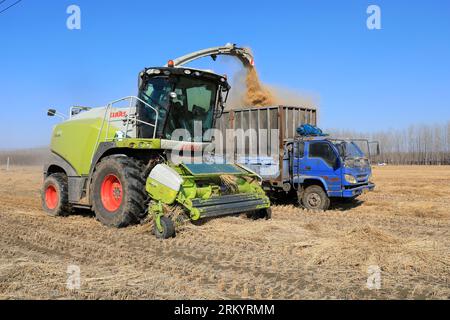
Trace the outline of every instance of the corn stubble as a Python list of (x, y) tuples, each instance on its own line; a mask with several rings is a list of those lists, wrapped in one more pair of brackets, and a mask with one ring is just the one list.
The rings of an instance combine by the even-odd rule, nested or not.
[[(41, 182), (40, 167), (13, 168), (10, 172), (0, 171), (0, 191), (2, 195), (0, 206), (0, 298), (153, 299), (227, 299), (231, 298), (272, 299), (285, 299), (408, 298), (447, 299), (450, 295), (450, 211), (450, 167), (383, 167), (373, 169), (377, 190), (361, 198), (361, 202), (354, 204), (336, 203), (328, 212), (316, 213), (302, 210), (289, 203), (274, 204), (272, 221), (251, 221), (244, 216), (215, 219), (197, 226), (186, 224), (174, 239), (159, 242), (151, 233), (151, 224), (146, 224), (118, 230), (103, 227), (88, 212), (80, 211), (67, 218), (50, 218), (41, 211), (39, 201), (39, 189)], [(67, 268), (71, 263), (81, 267), (81, 290), (66, 290)], [(369, 265), (381, 268), (381, 290), (370, 290), (366, 287)]]

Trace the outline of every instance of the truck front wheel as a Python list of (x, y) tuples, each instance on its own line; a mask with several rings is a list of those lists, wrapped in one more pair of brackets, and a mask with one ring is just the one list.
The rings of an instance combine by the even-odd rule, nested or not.
[(330, 205), (330, 200), (323, 188), (317, 185), (313, 185), (308, 187), (302, 192), (301, 197), (301, 203), (304, 208), (311, 210), (322, 210), (324, 211), (328, 209)]

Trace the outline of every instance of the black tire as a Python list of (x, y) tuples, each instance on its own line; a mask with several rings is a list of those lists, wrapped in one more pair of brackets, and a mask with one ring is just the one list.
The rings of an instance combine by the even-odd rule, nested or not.
[(326, 211), (330, 206), (330, 200), (328, 196), (322, 187), (317, 185), (313, 185), (308, 187), (302, 192), (301, 197), (301, 203), (303, 207), (309, 210)]
[(120, 228), (139, 222), (145, 217), (147, 211), (148, 197), (145, 188), (145, 178), (143, 174), (142, 169), (138, 161), (132, 158), (125, 156), (110, 156), (105, 158), (96, 166), (91, 185), (90, 193), (91, 201), (96, 218), (103, 224), (107, 226)]
[(270, 208), (265, 209), (261, 210), (264, 211), (264, 218), (267, 220), (271, 220), (272, 218), (272, 209)]
[(247, 214), (247, 217), (252, 219), (254, 220), (263, 219), (270, 220), (272, 217), (272, 212), (271, 208), (265, 208), (267, 209), (263, 209), (257, 210)]
[(156, 226), (156, 224), (154, 224), (154, 233), (157, 239), (166, 239), (170, 238), (175, 237), (175, 226), (173, 221), (169, 218), (163, 215), (160, 219), (161, 227), (162, 225), (163, 230), (161, 233)]
[(54, 173), (47, 177), (44, 181), (43, 187), (41, 193), (42, 206), (44, 210), (48, 215), (53, 216), (65, 216), (69, 215), (71, 211), (71, 207), (69, 203), (68, 194), (68, 181), (67, 176), (63, 173)]

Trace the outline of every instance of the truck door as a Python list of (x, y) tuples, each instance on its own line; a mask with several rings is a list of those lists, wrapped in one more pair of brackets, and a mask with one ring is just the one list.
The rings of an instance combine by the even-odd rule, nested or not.
[(300, 170), (300, 164), (303, 162), (305, 154), (305, 142), (303, 141), (297, 141), (297, 142), (293, 144), (293, 148), (290, 154), (290, 168), (291, 184), (294, 185), (298, 183), (299, 175), (301, 175), (302, 174)]
[(341, 165), (339, 156), (333, 146), (327, 141), (309, 141), (306, 145), (304, 158), (299, 163), (299, 173), (306, 176), (316, 177), (324, 182), (329, 196), (340, 196), (342, 192), (341, 182)]

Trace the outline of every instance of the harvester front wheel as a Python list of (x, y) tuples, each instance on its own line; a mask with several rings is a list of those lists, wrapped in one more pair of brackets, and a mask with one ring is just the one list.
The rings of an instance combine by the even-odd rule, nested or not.
[(173, 221), (169, 218), (165, 216), (161, 216), (160, 219), (160, 225), (162, 230), (160, 231), (157, 226), (155, 220), (154, 226), (154, 230), (155, 236), (159, 239), (166, 239), (171, 238), (175, 236), (175, 225)]
[(262, 209), (254, 211), (248, 214), (247, 217), (248, 217), (254, 220), (263, 219), (270, 220), (272, 217), (272, 209), (270, 208), (264, 208), (266, 209)]
[(104, 225), (114, 227), (125, 227), (134, 222), (138, 222), (140, 217), (146, 212), (147, 197), (145, 191), (145, 179), (139, 166), (135, 159), (124, 156), (111, 156), (103, 159), (97, 166), (95, 170), (91, 186), (91, 201), (97, 219)]
[(267, 220), (271, 220), (272, 218), (272, 209), (270, 208), (265, 208), (267, 209), (263, 209), (264, 214), (263, 217)]
[(41, 193), (42, 203), (43, 208), (46, 213), (52, 216), (66, 216), (70, 214), (70, 207), (68, 199), (68, 183), (67, 176), (63, 173), (54, 173), (46, 178), (44, 182), (43, 188)]

